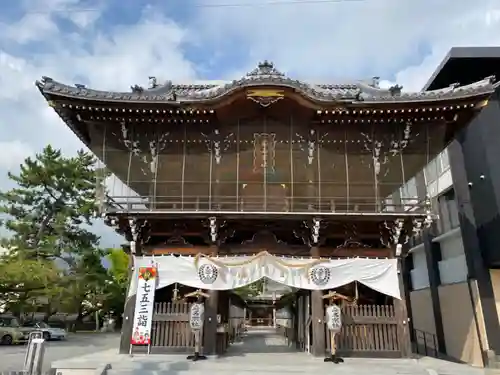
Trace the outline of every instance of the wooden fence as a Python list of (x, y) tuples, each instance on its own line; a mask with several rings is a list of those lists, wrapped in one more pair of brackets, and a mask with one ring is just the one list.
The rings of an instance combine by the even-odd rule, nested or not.
[(167, 352), (190, 353), (194, 351), (194, 336), (189, 325), (189, 314), (191, 303), (179, 302), (161, 302), (154, 305), (151, 341), (152, 352)]
[[(397, 320), (393, 305), (362, 305), (358, 306), (345, 306), (342, 311), (343, 325), (341, 332), (337, 334), (335, 339), (339, 355), (350, 356), (385, 357), (400, 357), (401, 355), (398, 337), (398, 331)], [(328, 351), (330, 347), (330, 334), (327, 328), (325, 331)]]

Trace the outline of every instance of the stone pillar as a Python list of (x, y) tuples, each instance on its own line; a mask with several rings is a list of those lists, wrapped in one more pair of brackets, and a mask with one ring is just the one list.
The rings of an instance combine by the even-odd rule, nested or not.
[[(324, 316), (325, 316), (323, 296), (323, 291), (319, 290), (313, 290), (311, 293), (311, 313), (312, 339), (311, 354), (316, 357), (321, 357), (325, 356), (326, 350), (326, 344), (325, 327)], [(320, 252), (319, 247), (313, 246), (310, 251), (311, 257), (320, 257)]]

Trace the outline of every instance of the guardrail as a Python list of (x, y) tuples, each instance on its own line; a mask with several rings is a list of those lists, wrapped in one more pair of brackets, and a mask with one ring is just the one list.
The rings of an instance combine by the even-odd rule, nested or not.
[(426, 202), (410, 199), (403, 199), (396, 203), (386, 200), (367, 197), (296, 197), (276, 196), (271, 194), (267, 196), (155, 196), (112, 196), (108, 197), (109, 204), (102, 210), (106, 212), (163, 211), (190, 212), (206, 211), (221, 212), (271, 212), (282, 213), (286, 212), (311, 213), (377, 213), (394, 214), (399, 213), (420, 215), (425, 214), (427, 207)]
[(414, 329), (414, 350), (417, 354), (437, 358), (439, 358), (439, 351), (437, 341), (437, 336), (432, 333), (417, 329)]

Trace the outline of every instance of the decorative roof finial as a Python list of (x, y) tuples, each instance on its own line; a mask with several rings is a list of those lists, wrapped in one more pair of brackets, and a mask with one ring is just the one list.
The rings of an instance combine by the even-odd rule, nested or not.
[(154, 89), (158, 87), (157, 78), (153, 76), (149, 76), (150, 89)]
[(264, 60), (263, 62), (259, 62), (258, 67), (261, 71), (270, 71), (274, 68), (274, 64), (273, 63), (268, 61), (269, 60)]
[(279, 71), (275, 68), (273, 63), (268, 61), (269, 60), (264, 60), (263, 62), (259, 62), (256, 68), (247, 74), (247, 77), (252, 78), (266, 78), (270, 77), (275, 78), (284, 78), (285, 75), (281, 72)]
[(395, 84), (397, 85), (391, 86), (389, 89), (389, 93), (390, 91), (391, 96), (397, 96), (401, 95), (401, 92), (403, 87), (399, 85)]

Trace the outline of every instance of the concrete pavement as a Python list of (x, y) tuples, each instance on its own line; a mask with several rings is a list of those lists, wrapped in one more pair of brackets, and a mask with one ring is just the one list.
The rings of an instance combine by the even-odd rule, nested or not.
[[(110, 349), (114, 349), (118, 348), (119, 338), (119, 334), (99, 333), (78, 333), (74, 334), (69, 334), (67, 340), (59, 342), (53, 341), (47, 343), (43, 367), (45, 371), (50, 370), (52, 362), (59, 360), (76, 357), (92, 353), (105, 351)], [(9, 371), (17, 371), (22, 370), (26, 349), (26, 345), (15, 345), (11, 346), (0, 346), (0, 372)]]
[(298, 352), (289, 346), (283, 338), (276, 335), (272, 329), (250, 330), (243, 341), (231, 346), (227, 354), (220, 358), (212, 358), (194, 363), (186, 360), (185, 355), (138, 355), (130, 356), (117, 354), (117, 347), (90, 355), (83, 356), (67, 361), (61, 361), (61, 367), (88, 368), (90, 363), (94, 363), (96, 368), (108, 364), (112, 365), (106, 375), (205, 375), (209, 373), (225, 375), (237, 375), (266, 374), (273, 375), (316, 374), (333, 373), (343, 375), (353, 374), (360, 375), (500, 375), (500, 370), (485, 370), (426, 357), (419, 359), (386, 359), (346, 358), (343, 364), (324, 363), (322, 359), (314, 358), (303, 352)]

